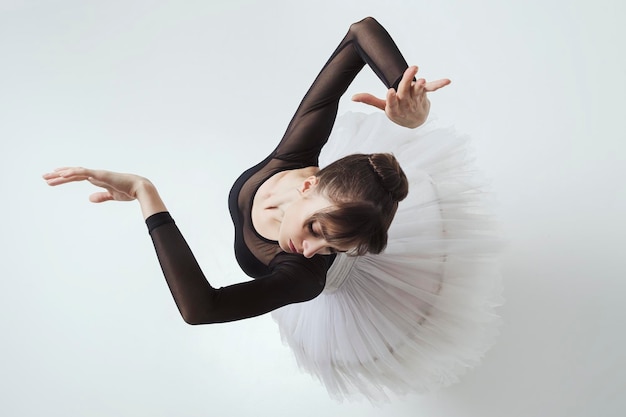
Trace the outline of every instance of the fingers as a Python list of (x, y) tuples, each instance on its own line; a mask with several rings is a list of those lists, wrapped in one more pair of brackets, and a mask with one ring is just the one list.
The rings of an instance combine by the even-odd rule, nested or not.
[(392, 88), (390, 88), (387, 92), (386, 98), (386, 102), (387, 106), (386, 111), (393, 113), (394, 112), (398, 109), (399, 105), (398, 95), (397, 95), (396, 91)]
[(452, 80), (448, 79), (440, 79), (438, 80), (429, 82), (425, 84), (425, 89), (428, 93), (429, 92), (435, 91), (450, 84)]
[(406, 96), (408, 98), (411, 94), (411, 89), (413, 80), (418, 71), (418, 66), (409, 66), (405, 71), (401, 80), (399, 84), (397, 93), (401, 98)]
[(421, 78), (416, 81), (413, 84), (411, 88), (411, 93), (413, 97), (418, 97), (426, 92), (425, 87), (426, 83), (425, 79)]
[(69, 182), (82, 181), (88, 179), (92, 171), (87, 169), (78, 167), (74, 168), (62, 167), (64, 168), (56, 168), (53, 172), (47, 173), (42, 176), (44, 180), (46, 180), (47, 184), (53, 186), (64, 184)]
[(94, 203), (102, 203), (102, 202), (114, 200), (114, 198), (112, 194), (108, 192), (98, 192), (90, 195), (89, 200)]
[(60, 171), (66, 168), (58, 168), (53, 171), (49, 173), (43, 174), (42, 176), (44, 180), (48, 181), (53, 179), (62, 177)]
[(421, 78), (414, 81), (413, 80), (418, 71), (418, 66), (411, 66), (406, 70), (398, 87), (398, 94), (401, 98), (411, 96), (415, 97), (425, 93), (426, 92), (433, 92), (452, 83), (450, 79), (440, 79), (435, 81), (427, 82), (425, 79)]
[(47, 180), (55, 178), (62, 178), (79, 177), (83, 176), (86, 177), (90, 176), (92, 171), (84, 168), (78, 167), (65, 167), (61, 168), (57, 168), (53, 171), (49, 173), (44, 174), (43, 178)]
[(352, 98), (352, 101), (359, 102), (373, 106), (379, 108), (377, 109), (385, 110), (385, 106), (386, 104), (385, 100), (376, 97), (370, 94), (366, 93), (355, 94)]

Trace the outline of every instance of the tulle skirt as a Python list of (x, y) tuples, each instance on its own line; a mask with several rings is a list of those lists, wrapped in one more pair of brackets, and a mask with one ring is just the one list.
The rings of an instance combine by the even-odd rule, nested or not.
[(500, 242), (494, 221), (488, 210), (488, 200), (468, 155), (466, 138), (433, 119), (416, 129), (405, 129), (391, 123), (384, 114), (347, 113), (339, 118), (320, 159), (321, 168), (343, 156), (354, 153), (391, 152), (396, 156), (408, 177), (410, 185), (409, 196), (400, 205), (389, 232), (388, 246), (382, 254), (353, 257), (339, 254), (328, 274), (326, 287), (321, 295), (308, 302), (286, 306), (271, 313), (279, 326), (282, 338), (292, 349), (300, 367), (320, 379), (331, 396), (339, 400), (365, 398), (373, 402), (388, 400), (390, 394), (422, 393), (456, 382), (466, 370), (476, 365), (495, 341), (499, 319), (493, 309), (501, 304), (501, 290), (497, 259)]

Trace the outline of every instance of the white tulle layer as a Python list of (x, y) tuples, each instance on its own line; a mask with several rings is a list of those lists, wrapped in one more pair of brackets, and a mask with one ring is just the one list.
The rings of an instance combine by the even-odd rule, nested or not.
[(325, 291), (312, 301), (287, 306), (273, 312), (283, 339), (292, 349), (301, 368), (318, 377), (335, 399), (366, 397), (373, 402), (389, 399), (389, 393), (401, 395), (412, 392), (424, 392), (456, 382), (461, 374), (477, 363), (494, 342), (499, 320), (493, 308), (501, 304), (500, 278), (497, 263), (499, 241), (494, 222), (486, 209), (486, 200), (467, 152), (466, 140), (452, 129), (431, 120), (418, 129), (404, 129), (393, 124), (382, 114), (347, 113), (338, 120), (320, 161), (322, 166), (351, 153), (392, 152), (398, 158), (410, 181), (409, 197), (401, 203), (389, 233), (388, 247), (383, 254), (358, 257), (339, 256), (329, 272)]

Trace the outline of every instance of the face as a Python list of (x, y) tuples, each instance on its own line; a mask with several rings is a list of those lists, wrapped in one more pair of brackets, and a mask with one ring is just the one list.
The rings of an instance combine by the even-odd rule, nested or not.
[(310, 223), (309, 219), (316, 212), (333, 207), (333, 203), (321, 194), (315, 192), (315, 187), (317, 183), (315, 177), (311, 177), (310, 182), (304, 184), (300, 197), (285, 209), (284, 216), (280, 225), (278, 242), (282, 250), (289, 253), (300, 253), (308, 259), (316, 254), (329, 254), (340, 251), (344, 251), (347, 249), (334, 247), (327, 242), (321, 235), (320, 225), (316, 222)]

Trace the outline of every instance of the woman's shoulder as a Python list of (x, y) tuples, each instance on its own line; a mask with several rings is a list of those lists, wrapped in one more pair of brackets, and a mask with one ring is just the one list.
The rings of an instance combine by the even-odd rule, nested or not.
[(303, 285), (309, 286), (313, 289), (319, 289), (320, 293), (323, 289), (326, 282), (326, 275), (328, 270), (332, 264), (335, 256), (317, 255), (310, 258), (306, 258), (299, 254), (293, 254), (282, 252), (274, 257), (269, 266), (272, 274), (287, 279), (299, 282)]

